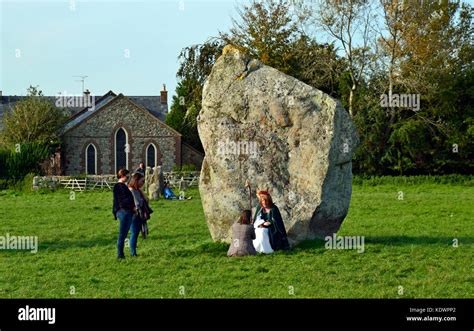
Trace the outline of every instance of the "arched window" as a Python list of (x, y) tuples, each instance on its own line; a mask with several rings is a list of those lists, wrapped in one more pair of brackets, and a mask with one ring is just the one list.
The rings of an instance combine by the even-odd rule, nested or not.
[(152, 144), (149, 144), (146, 150), (146, 166), (149, 167), (153, 168), (157, 165), (156, 162), (157, 156), (156, 154), (157, 150), (154, 144), (150, 143)]
[(85, 155), (86, 165), (86, 174), (96, 175), (97, 173), (97, 152), (96, 148), (93, 144), (89, 144), (86, 149)]
[(129, 151), (128, 138), (127, 132), (123, 128), (119, 128), (115, 135), (115, 173), (122, 168), (128, 169), (128, 155)]

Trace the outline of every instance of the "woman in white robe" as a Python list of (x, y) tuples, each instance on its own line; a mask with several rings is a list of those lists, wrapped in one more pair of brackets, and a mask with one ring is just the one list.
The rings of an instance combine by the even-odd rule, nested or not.
[(264, 223), (269, 223), (262, 219), (260, 212), (254, 221), (255, 235), (256, 239), (252, 241), (255, 248), (258, 253), (263, 253), (267, 254), (275, 252), (270, 245), (269, 232), (268, 234), (269, 228), (263, 227)]

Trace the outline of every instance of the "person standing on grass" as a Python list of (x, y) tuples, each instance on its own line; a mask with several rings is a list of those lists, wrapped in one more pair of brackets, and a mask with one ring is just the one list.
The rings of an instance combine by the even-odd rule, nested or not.
[(138, 173), (141, 174), (144, 178), (145, 174), (145, 166), (143, 162), (141, 162), (140, 161), (139, 166), (135, 171), (135, 173)]
[(120, 169), (117, 174), (118, 182), (114, 185), (113, 192), (113, 212), (114, 218), (119, 220), (119, 233), (117, 245), (117, 259), (124, 259), (124, 248), (125, 240), (131, 227), (133, 215), (136, 210), (134, 199), (132, 194), (126, 184), (129, 178), (129, 171), (125, 169)]
[(146, 198), (141, 189), (144, 184), (145, 178), (140, 173), (136, 173), (132, 175), (130, 182), (128, 186), (134, 198), (135, 206), (137, 212), (133, 215), (131, 227), (131, 237), (130, 242), (131, 246), (132, 256), (137, 256), (136, 251), (137, 241), (138, 235), (141, 230), (143, 239), (146, 239), (148, 232), (147, 220), (150, 219), (150, 216), (153, 211), (150, 207)]

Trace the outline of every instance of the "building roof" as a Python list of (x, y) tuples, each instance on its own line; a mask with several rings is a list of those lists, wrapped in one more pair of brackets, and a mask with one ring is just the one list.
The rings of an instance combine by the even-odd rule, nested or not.
[[(182, 136), (179, 132), (165, 124), (164, 121), (165, 114), (161, 113), (158, 114), (156, 110), (152, 110), (138, 103), (143, 97), (127, 97), (122, 94), (116, 95), (113, 91), (109, 91), (103, 96), (99, 98), (94, 100), (95, 104), (93, 108), (91, 107), (86, 107), (81, 110), (70, 117), (66, 122), (61, 130), (63, 134), (67, 131), (79, 125), (84, 121), (95, 114), (103, 108), (120, 98), (125, 98), (127, 99), (142, 111), (146, 113), (151, 117), (159, 121), (162, 125), (167, 127), (177, 135)], [(167, 110), (167, 105), (162, 103), (162, 106), (166, 106)], [(150, 98), (149, 96), (144, 98)], [(160, 118), (162, 116), (163, 120)]]
[(168, 105), (161, 103), (160, 96), (127, 96), (130, 100), (146, 109), (151, 113), (157, 117), (164, 122), (166, 115), (168, 111)]
[(72, 115), (68, 120), (63, 127), (63, 132), (64, 132), (74, 127), (103, 107), (108, 104), (118, 96), (112, 91), (110, 91), (101, 97), (95, 100), (94, 110), (89, 107), (84, 108), (80, 111)]
[[(164, 122), (168, 109), (167, 103), (161, 103), (161, 99), (160, 96), (126, 96), (135, 103), (144, 108), (153, 115)], [(0, 96), (0, 129), (3, 125), (3, 114), (14, 109), (16, 103), (28, 97), (25, 96)], [(82, 113), (87, 112), (87, 108), (79, 107), (67, 107), (65, 109), (70, 117), (68, 122), (79, 117), (80, 121), (89, 116)], [(111, 100), (110, 97), (112, 95), (117, 96), (114, 92), (110, 91), (102, 96), (92, 96), (95, 97), (96, 108), (103, 105), (101, 101), (106, 103)], [(56, 103), (57, 97), (55, 96), (43, 96), (54, 105)]]

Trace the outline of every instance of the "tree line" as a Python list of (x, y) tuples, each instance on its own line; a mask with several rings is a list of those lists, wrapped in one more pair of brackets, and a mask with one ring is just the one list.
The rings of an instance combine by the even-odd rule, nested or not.
[[(197, 117), (201, 109), (202, 89), (205, 81), (225, 45), (231, 44), (266, 64), (298, 79), (340, 100), (353, 119), (361, 140), (354, 156), (353, 172), (362, 175), (413, 175), (472, 174), (474, 167), (473, 149), (474, 127), (473, 24), (472, 20), (473, 8), (465, 2), (449, 0), (425, 0), (421, 1), (395, 0), (261, 0), (240, 5), (228, 31), (216, 31), (216, 36), (197, 44), (184, 48), (179, 55), (178, 82), (166, 123), (183, 134), (183, 139), (198, 149), (203, 150), (197, 130)], [(60, 130), (67, 117), (66, 113), (48, 102), (37, 87), (30, 86), (27, 98), (17, 103), (13, 112), (5, 112), (0, 137), (0, 177), (20, 177), (31, 170), (38, 171), (38, 162), (60, 145)]]
[(354, 173), (368, 175), (415, 175), (424, 174), (473, 173), (474, 166), (473, 157), (474, 120), (473, 39), (472, 6), (460, 1), (352, 0), (321, 0), (313, 1), (256, 0), (240, 5), (228, 31), (216, 31), (217, 35), (200, 44), (187, 46), (179, 55), (178, 84), (166, 122), (183, 134), (184, 140), (202, 151), (202, 146), (198, 136), (196, 119), (201, 108), (202, 86), (225, 45), (231, 44), (255, 58), (340, 100), (353, 119), (362, 142), (354, 155), (353, 167)]

